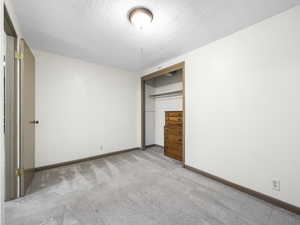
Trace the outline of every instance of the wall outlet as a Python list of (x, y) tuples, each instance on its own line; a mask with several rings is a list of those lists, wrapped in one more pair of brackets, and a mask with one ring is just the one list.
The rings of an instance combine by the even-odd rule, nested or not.
[(103, 145), (100, 146), (100, 151), (103, 151)]
[(280, 191), (280, 181), (278, 180), (272, 180), (272, 189), (276, 191)]

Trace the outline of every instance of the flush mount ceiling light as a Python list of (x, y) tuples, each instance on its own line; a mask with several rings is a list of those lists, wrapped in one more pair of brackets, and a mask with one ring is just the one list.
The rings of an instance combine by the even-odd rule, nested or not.
[(153, 18), (153, 14), (149, 9), (142, 7), (132, 9), (129, 13), (128, 16), (130, 23), (137, 27), (137, 28), (142, 29), (146, 26), (150, 24), (152, 22)]

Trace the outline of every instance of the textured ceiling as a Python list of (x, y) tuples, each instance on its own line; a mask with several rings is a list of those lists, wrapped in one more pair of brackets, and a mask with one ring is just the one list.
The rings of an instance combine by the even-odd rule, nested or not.
[[(13, 4), (25, 38), (34, 49), (44, 50), (101, 64), (108, 65), (133, 71), (141, 70), (204, 45), (208, 43), (221, 38), (243, 28), (288, 9), (300, 3), (300, 0), (47, 0), (12, 0)], [(154, 21), (148, 28), (141, 31), (137, 29), (128, 22), (127, 17), (128, 10), (136, 6), (145, 6), (152, 10), (154, 17)]]

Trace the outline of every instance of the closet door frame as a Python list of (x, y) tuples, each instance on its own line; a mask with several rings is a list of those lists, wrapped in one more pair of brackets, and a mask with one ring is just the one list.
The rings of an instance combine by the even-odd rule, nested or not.
[(180, 63), (172, 65), (163, 69), (162, 69), (141, 77), (141, 150), (145, 150), (146, 146), (145, 141), (145, 127), (146, 129), (145, 122), (145, 82), (152, 79), (163, 76), (166, 76), (167, 74), (168, 73), (180, 70), (182, 71), (183, 92), (183, 144), (182, 149), (183, 147), (182, 164), (184, 168), (185, 162), (185, 111), (185, 62), (180, 62)]

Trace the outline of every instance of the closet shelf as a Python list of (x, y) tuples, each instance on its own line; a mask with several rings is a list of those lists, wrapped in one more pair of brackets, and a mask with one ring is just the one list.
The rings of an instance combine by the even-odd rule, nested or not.
[(151, 97), (157, 97), (164, 96), (175, 95), (179, 95), (183, 93), (183, 90), (175, 90), (177, 91), (173, 91), (161, 93), (149, 95)]

